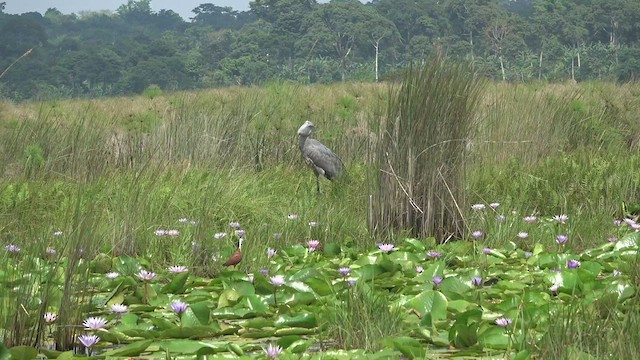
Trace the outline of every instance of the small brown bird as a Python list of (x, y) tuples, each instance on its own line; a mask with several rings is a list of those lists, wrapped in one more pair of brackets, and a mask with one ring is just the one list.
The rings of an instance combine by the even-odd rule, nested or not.
[(223, 265), (224, 266), (232, 266), (235, 268), (236, 265), (242, 261), (242, 255), (241, 248), (243, 240), (242, 236), (238, 242), (238, 247), (235, 251), (230, 257)]

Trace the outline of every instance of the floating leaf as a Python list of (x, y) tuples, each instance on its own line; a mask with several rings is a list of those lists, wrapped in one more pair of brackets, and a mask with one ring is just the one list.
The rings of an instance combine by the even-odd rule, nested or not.
[(242, 296), (254, 295), (256, 291), (255, 290), (254, 285), (246, 281), (236, 281), (232, 283), (227, 287), (233, 290), (238, 294)]
[(508, 348), (509, 342), (509, 337), (504, 328), (496, 326), (491, 326), (480, 334), (478, 336), (478, 342), (482, 345), (489, 348), (494, 349), (498, 349), (503, 350)]
[(423, 359), (425, 356), (425, 351), (424, 347), (418, 340), (408, 337), (395, 337), (397, 338), (386, 339), (385, 342), (402, 353), (405, 356), (410, 359), (416, 359), (414, 358)]
[(241, 301), (240, 304), (244, 306), (249, 310), (257, 314), (264, 314), (268, 311), (269, 307), (267, 302), (264, 298), (254, 295), (245, 296)]
[[(307, 350), (315, 341), (314, 339), (301, 339), (292, 343), (286, 347), (288, 352), (296, 354), (306, 352)], [(287, 336), (280, 339), (289, 338), (300, 338), (300, 336), (296, 335), (291, 335), (293, 336)], [(280, 345), (280, 342), (278, 342), (278, 345)]]
[(184, 288), (187, 280), (189, 276), (189, 272), (182, 272), (184, 273), (172, 274), (172, 280), (161, 289), (160, 292), (165, 294), (169, 293), (174, 294), (179, 294), (184, 292)]
[(419, 294), (409, 301), (408, 305), (419, 313), (423, 315), (423, 317), (428, 315), (431, 323), (439, 320), (446, 319), (447, 315), (446, 311), (448, 300), (440, 291), (428, 290)]
[(198, 325), (209, 325), (210, 315), (210, 309), (207, 303), (203, 302), (195, 303), (190, 304), (189, 308), (194, 316), (198, 321)]
[(37, 357), (38, 351), (34, 347), (26, 346), (17, 346), (9, 349), (9, 353), (11, 354), (11, 358), (15, 360), (32, 360)]
[(414, 250), (420, 252), (424, 252), (426, 249), (426, 245), (421, 241), (417, 239), (412, 238), (408, 238), (403, 241), (406, 243), (410, 246), (411, 246), (413, 251)]
[(159, 347), (169, 353), (180, 354), (191, 354), (204, 355), (225, 352), (227, 349), (227, 342), (210, 342), (182, 339), (167, 341), (159, 344)]
[(310, 278), (318, 278), (323, 276), (314, 268), (308, 268), (308, 267), (300, 270), (295, 273), (289, 277), (289, 281), (293, 282), (294, 281), (303, 281)]
[(456, 320), (449, 331), (449, 341), (458, 348), (469, 347), (477, 343), (478, 339), (477, 337), (478, 323), (481, 321), (482, 311), (478, 309), (471, 309), (457, 316)]
[(107, 351), (101, 355), (108, 356), (137, 356), (144, 352), (150, 345), (154, 341), (150, 340), (141, 341), (135, 342), (123, 347), (114, 349)]
[(161, 332), (160, 336), (164, 338), (171, 338), (182, 339), (196, 337), (202, 338), (215, 336), (220, 331), (220, 327), (215, 322), (215, 325), (206, 326), (190, 327), (175, 327), (171, 329), (165, 330)]
[(386, 271), (379, 265), (375, 265), (371, 264), (372, 265), (365, 265), (353, 271), (353, 272), (359, 276), (359, 281), (366, 281), (371, 280), (380, 276), (380, 275)]
[(310, 335), (315, 333), (316, 331), (313, 329), (298, 327), (288, 327), (290, 328), (285, 328), (277, 329), (275, 332), (275, 336), (300, 335)]
[(221, 308), (231, 306), (235, 304), (240, 298), (240, 294), (236, 291), (233, 289), (226, 289), (221, 293), (219, 298), (218, 301), (218, 308)]
[(315, 315), (311, 313), (303, 313), (295, 316), (283, 315), (279, 316), (274, 323), (275, 328), (292, 327), (297, 327), (312, 328), (317, 326), (317, 323)]
[(234, 343), (229, 343), (227, 346), (230, 352), (234, 353), (235, 355), (242, 356), (244, 355), (244, 352), (242, 348), (238, 345)]

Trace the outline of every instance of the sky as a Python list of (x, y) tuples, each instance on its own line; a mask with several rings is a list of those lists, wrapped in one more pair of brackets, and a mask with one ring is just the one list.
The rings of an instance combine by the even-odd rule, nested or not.
[[(37, 12), (44, 14), (48, 8), (56, 8), (64, 14), (77, 13), (87, 10), (93, 11), (104, 10), (109, 10), (114, 11), (121, 5), (127, 3), (127, 0), (0, 0), (0, 2), (6, 2), (5, 13), (14, 14), (19, 14), (27, 12)], [(187, 20), (194, 15), (191, 10), (204, 3), (212, 3), (218, 6), (228, 6), (238, 10), (248, 10), (250, 0), (151, 0), (151, 4), (152, 10), (157, 11), (162, 9), (173, 10)]]

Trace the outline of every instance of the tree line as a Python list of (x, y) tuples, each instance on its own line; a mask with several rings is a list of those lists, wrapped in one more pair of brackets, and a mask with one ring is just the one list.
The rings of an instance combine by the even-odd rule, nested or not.
[(640, 74), (640, 2), (636, 0), (374, 0), (366, 4), (356, 0), (334, 0), (321, 4), (314, 0), (253, 0), (247, 12), (205, 2), (192, 10), (193, 15), (187, 22), (171, 9), (152, 11), (149, 0), (130, 0), (115, 11), (81, 12), (77, 14), (64, 14), (52, 7), (43, 14), (36, 12), (13, 15), (4, 12), (5, 3), (0, 2), (0, 71), (10, 68), (0, 79), (0, 97), (16, 100), (39, 98), (116, 95), (138, 93), (152, 85), (171, 90), (257, 84), (274, 80), (286, 80), (307, 83), (342, 81), (374, 81), (388, 77), (414, 63), (418, 63), (437, 55), (448, 61), (469, 61), (478, 73), (493, 79), (511, 82), (585, 80), (628, 81)]

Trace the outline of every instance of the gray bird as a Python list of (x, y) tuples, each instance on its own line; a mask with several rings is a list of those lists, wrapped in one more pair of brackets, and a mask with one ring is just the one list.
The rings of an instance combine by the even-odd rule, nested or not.
[(315, 125), (311, 121), (307, 121), (298, 129), (299, 141), (299, 147), (305, 161), (315, 174), (317, 182), (317, 191), (320, 192), (320, 183), (319, 178), (321, 175), (330, 180), (334, 180), (342, 174), (344, 166), (340, 158), (332, 151), (320, 142), (309, 137), (315, 129)]

